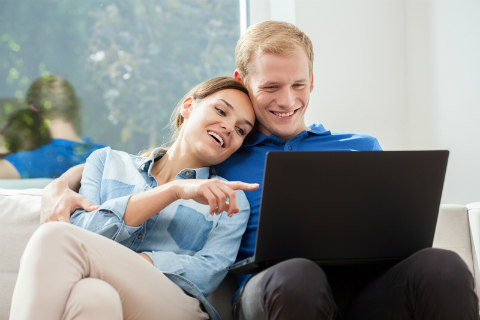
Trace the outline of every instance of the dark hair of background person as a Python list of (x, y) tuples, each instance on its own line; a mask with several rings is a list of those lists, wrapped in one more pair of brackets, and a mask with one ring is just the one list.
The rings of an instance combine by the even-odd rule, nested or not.
[(6, 122), (0, 130), (0, 134), (3, 136), (4, 142), (4, 149), (8, 151), (8, 153), (15, 153), (20, 151), (33, 150), (45, 144), (49, 143), (50, 137), (47, 124), (39, 113), (29, 109), (21, 109), (12, 113), (9, 117)]

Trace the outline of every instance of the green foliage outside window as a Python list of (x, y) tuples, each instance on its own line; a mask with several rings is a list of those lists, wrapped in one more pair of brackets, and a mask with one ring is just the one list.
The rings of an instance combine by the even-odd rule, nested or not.
[(107, 1), (89, 0), (3, 0), (0, 15), (0, 123), (4, 122), (9, 115), (20, 108), (25, 108), (24, 97), (28, 86), (38, 77), (45, 74), (57, 74), (72, 83), (82, 103), (81, 135), (91, 137), (97, 142), (134, 153), (146, 148), (168, 142), (170, 133), (167, 127), (171, 112), (178, 101), (189, 88), (201, 81), (217, 75), (232, 75), (234, 68), (234, 48), (239, 35), (239, 14), (238, 1), (230, 0), (219, 1), (173, 0), (154, 1), (138, 0)]

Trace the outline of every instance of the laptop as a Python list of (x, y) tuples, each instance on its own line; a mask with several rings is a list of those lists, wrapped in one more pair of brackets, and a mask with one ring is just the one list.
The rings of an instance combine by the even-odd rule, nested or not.
[(254, 256), (233, 264), (228, 270), (233, 273), (253, 273), (283, 260), (296, 257), (307, 258), (321, 265), (339, 265), (400, 260), (421, 249), (432, 246), (449, 154), (448, 150), (419, 150), (415, 151), (301, 151), (294, 152), (276, 151), (267, 153), (259, 216), (256, 244)]

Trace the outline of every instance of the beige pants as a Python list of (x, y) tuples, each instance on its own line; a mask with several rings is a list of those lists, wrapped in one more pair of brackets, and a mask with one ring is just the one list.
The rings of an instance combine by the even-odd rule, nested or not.
[(208, 319), (208, 315), (202, 311), (198, 300), (187, 295), (161, 272), (133, 251), (107, 238), (63, 222), (54, 222), (41, 225), (30, 240), (23, 254), (12, 301), (10, 319), (150, 319)]

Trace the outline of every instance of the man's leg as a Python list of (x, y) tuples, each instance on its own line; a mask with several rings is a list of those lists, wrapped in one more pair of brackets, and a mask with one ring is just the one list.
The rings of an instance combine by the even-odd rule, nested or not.
[(473, 278), (465, 263), (456, 253), (446, 250), (429, 248), (420, 251), (390, 268), (358, 296), (349, 313), (351, 319), (479, 319), (478, 299), (474, 291), (474, 283)]
[(322, 269), (317, 265), (309, 260), (297, 258), (288, 260), (277, 264), (265, 270), (254, 276), (247, 282), (237, 298), (234, 307), (234, 319), (335, 319), (336, 306), (326, 277)]

